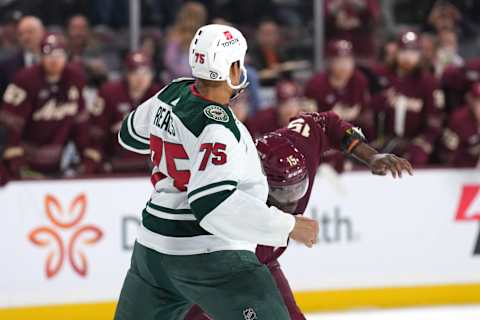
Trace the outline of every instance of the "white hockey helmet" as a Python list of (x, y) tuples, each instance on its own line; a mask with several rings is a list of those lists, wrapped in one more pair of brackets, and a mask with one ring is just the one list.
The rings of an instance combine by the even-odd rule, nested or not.
[[(197, 78), (215, 81), (226, 81), (229, 86), (235, 90), (241, 89), (247, 87), (247, 72), (244, 66), (244, 61), (247, 48), (247, 43), (241, 32), (235, 28), (230, 26), (215, 24), (211, 24), (200, 27), (197, 31), (191, 42), (189, 50), (189, 63), (191, 67), (193, 76)], [(237, 61), (240, 63), (240, 69), (243, 75), (243, 79), (239, 85), (233, 85), (230, 78), (230, 70), (232, 63)]]

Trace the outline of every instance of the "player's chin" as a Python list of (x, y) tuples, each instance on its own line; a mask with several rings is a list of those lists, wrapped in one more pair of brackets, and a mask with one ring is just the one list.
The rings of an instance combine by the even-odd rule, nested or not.
[(295, 213), (295, 209), (297, 208), (298, 202), (293, 202), (289, 203), (282, 203), (279, 208), (280, 209), (285, 212), (293, 214)]

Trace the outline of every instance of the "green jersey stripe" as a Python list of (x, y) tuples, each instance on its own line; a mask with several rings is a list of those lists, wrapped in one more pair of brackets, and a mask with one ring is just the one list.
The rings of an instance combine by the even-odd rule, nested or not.
[(142, 222), (143, 226), (152, 232), (165, 236), (174, 237), (192, 237), (202, 235), (210, 235), (212, 234), (201, 228), (198, 221), (178, 220), (173, 220), (163, 219), (155, 216), (149, 213), (145, 210), (143, 210), (142, 218)]
[(192, 214), (192, 213), (191, 209), (173, 209), (157, 205), (157, 204), (152, 203), (152, 200), (150, 200), (147, 204), (147, 206), (151, 207), (153, 209), (167, 213), (174, 214)]
[(135, 109), (129, 116), (129, 124), (131, 129), (132, 135), (132, 137), (142, 142), (147, 143), (149, 142), (149, 137), (144, 137), (136, 132), (134, 125), (134, 118), (136, 111)]
[(223, 191), (217, 192), (200, 198), (196, 200), (191, 203), (191, 207), (194, 214), (198, 221), (200, 221), (213, 210), (217, 207), (231, 195), (236, 190), (225, 190)]
[(145, 210), (149, 213), (159, 218), (171, 220), (186, 221), (195, 221), (197, 220), (193, 214), (194, 213), (188, 214), (176, 214), (166, 213), (162, 211), (159, 211), (154, 209), (149, 206), (147, 206)]
[(196, 194), (216, 187), (229, 185), (232, 186), (236, 187), (238, 183), (238, 182), (231, 180), (224, 180), (226, 181), (222, 181), (210, 184), (207, 185), (199, 188), (188, 193), (188, 198), (190, 198)]
[(149, 151), (149, 144), (144, 143), (139, 141), (135, 139), (129, 134), (127, 126), (126, 121), (124, 121), (121, 128), (119, 132), (119, 142), (128, 149), (133, 149), (133, 151), (136, 151), (142, 153), (148, 153)]

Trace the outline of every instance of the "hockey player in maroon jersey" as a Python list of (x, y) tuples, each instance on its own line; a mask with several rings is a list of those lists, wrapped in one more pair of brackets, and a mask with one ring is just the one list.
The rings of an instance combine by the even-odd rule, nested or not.
[(58, 34), (48, 34), (43, 40), (41, 46), (41, 60), (40, 64), (20, 70), (15, 76), (13, 81), (7, 88), (3, 97), (3, 103), (0, 110), (0, 121), (8, 130), (8, 137), (7, 146), (3, 156), (13, 177), (22, 177), (32, 175), (39, 177), (46, 175), (60, 175), (60, 163), (65, 145), (70, 141), (74, 141), (82, 159), (82, 173), (93, 173), (100, 159), (100, 153), (91, 147), (88, 132), (88, 114), (85, 108), (83, 96), (84, 78), (82, 71), (67, 62), (64, 39)]
[[(257, 140), (256, 144), (269, 185), (269, 192), (268, 203), (294, 215), (303, 214), (309, 201), (316, 173), (324, 152), (332, 148), (343, 151), (353, 156), (368, 166), (373, 174), (380, 175), (385, 175), (390, 172), (393, 177), (401, 177), (404, 171), (412, 174), (412, 168), (409, 162), (392, 154), (379, 154), (365, 142), (363, 135), (349, 123), (342, 120), (333, 112), (324, 113), (303, 113), (297, 117), (292, 119), (287, 127), (265, 135)], [(296, 303), (291, 289), (278, 261), (286, 247), (276, 248), (265, 246), (257, 246), (256, 254), (260, 262), (268, 266), (283, 296), (292, 320), (302, 320), (306, 319)], [(196, 306), (190, 310), (185, 319), (190, 320), (204, 320), (211, 319)]]
[(147, 172), (149, 165), (149, 158), (144, 156), (127, 151), (118, 144), (117, 137), (121, 124), (126, 115), (150, 97), (160, 90), (160, 86), (153, 82), (153, 65), (151, 60), (147, 55), (140, 51), (136, 51), (131, 53), (126, 57), (125, 64), (127, 70), (126, 74), (122, 79), (109, 82), (103, 85), (99, 91), (96, 101), (90, 110), (92, 128), (91, 132), (94, 142), (102, 152), (103, 158), (103, 171), (108, 172)]
[(379, 116), (377, 127), (377, 145), (387, 152), (393, 152), (407, 158), (415, 165), (427, 165), (434, 146), (440, 135), (443, 117), (444, 96), (433, 76), (419, 67), (420, 57), (420, 52), (418, 35), (414, 32), (409, 31), (401, 34), (398, 40), (399, 49), (394, 65), (380, 67), (376, 70), (379, 84), (383, 88), (379, 93), (372, 97), (372, 107)]
[(472, 84), (470, 91), (466, 95), (466, 105), (456, 108), (450, 116), (448, 123), (448, 127), (444, 130), (442, 139), (441, 147), (438, 155), (443, 162), (449, 165), (457, 167), (478, 167), (480, 163), (480, 82)]

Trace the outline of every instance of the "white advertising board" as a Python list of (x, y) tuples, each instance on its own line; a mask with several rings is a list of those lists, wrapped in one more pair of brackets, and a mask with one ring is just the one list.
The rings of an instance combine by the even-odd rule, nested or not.
[[(480, 172), (473, 170), (424, 170), (402, 180), (394, 180), (388, 177), (375, 177), (366, 172), (355, 172), (342, 175), (336, 185), (320, 176), (316, 181), (307, 214), (316, 217), (320, 223), (320, 242), (314, 249), (308, 249), (293, 243), (282, 258), (281, 262), (294, 290), (318, 290), (456, 283), (480, 283), (480, 251), (478, 240), (480, 230)], [(0, 308), (32, 305), (114, 301), (118, 296), (124, 276), (128, 268), (131, 251), (140, 217), (140, 213), (150, 195), (151, 187), (147, 178), (109, 179), (24, 182), (13, 182), (0, 190), (0, 212), (2, 219), (0, 226)]]

